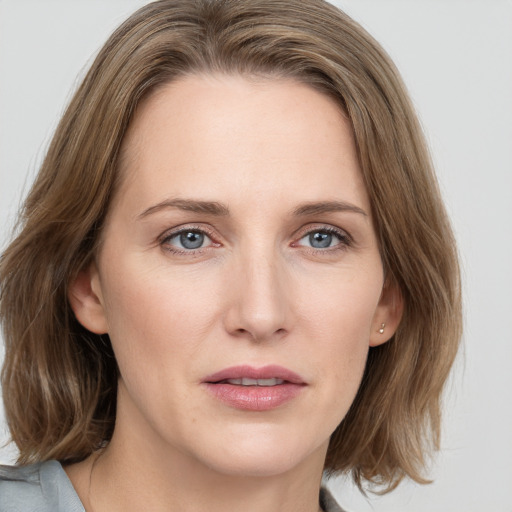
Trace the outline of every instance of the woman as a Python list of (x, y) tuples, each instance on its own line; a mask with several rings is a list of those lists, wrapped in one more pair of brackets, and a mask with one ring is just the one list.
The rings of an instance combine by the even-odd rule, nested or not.
[(320, 491), (322, 474), (351, 473), (359, 485), (369, 482), (391, 490), (406, 476), (424, 483), (421, 471), (430, 448), (438, 445), (441, 391), (456, 353), (460, 334), (460, 291), (455, 246), (420, 129), (395, 68), (374, 40), (346, 15), (323, 1), (165, 1), (150, 3), (127, 20), (106, 43), (64, 115), (21, 216), (19, 234), (2, 256), (0, 272), (2, 294), (1, 315), (7, 349), (2, 381), (7, 420), (20, 453), (19, 467), (1, 470), (0, 504), (6, 511), (15, 507), (75, 510), (320, 510), (340, 510), (326, 491)]

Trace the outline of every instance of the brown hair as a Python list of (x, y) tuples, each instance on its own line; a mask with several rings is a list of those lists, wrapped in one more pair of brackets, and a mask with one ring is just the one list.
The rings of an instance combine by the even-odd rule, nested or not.
[(461, 328), (460, 282), (455, 245), (420, 128), (397, 70), (380, 46), (351, 18), (323, 0), (161, 0), (141, 8), (115, 31), (98, 55), (63, 116), (20, 217), (18, 235), (3, 254), (0, 261), (1, 313), (6, 350), (2, 379), (6, 416), (22, 464), (54, 458), (64, 462), (81, 460), (109, 441), (114, 427), (118, 371), (108, 337), (95, 335), (83, 328), (74, 317), (67, 298), (68, 285), (93, 258), (106, 213), (115, 189), (121, 143), (138, 103), (157, 87), (187, 73), (212, 72), (294, 78), (333, 96), (351, 119), (387, 278), (399, 286), (405, 307), (402, 321), (392, 341), (370, 350), (362, 385), (352, 407), (331, 438), (325, 469), (330, 472), (351, 472), (359, 486), (365, 480), (392, 488), (406, 475), (420, 482), (426, 454), (439, 445), (441, 392), (458, 348)]

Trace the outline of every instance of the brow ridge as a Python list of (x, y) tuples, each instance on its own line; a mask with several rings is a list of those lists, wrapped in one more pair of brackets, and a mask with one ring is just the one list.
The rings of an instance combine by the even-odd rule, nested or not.
[(142, 219), (150, 215), (166, 209), (173, 208), (197, 213), (201, 213), (218, 216), (224, 216), (229, 215), (229, 210), (227, 206), (221, 203), (214, 201), (209, 201), (186, 199), (167, 199), (159, 203), (148, 208), (138, 215), (138, 219)]
[(348, 202), (340, 201), (322, 201), (316, 202), (306, 203), (297, 207), (293, 212), (296, 216), (314, 215), (318, 214), (338, 212), (351, 212), (360, 214), (365, 216), (369, 215), (361, 208)]
[[(229, 209), (225, 204), (215, 201), (210, 201), (187, 199), (176, 198), (174, 199), (167, 199), (159, 203), (148, 208), (138, 215), (138, 219), (142, 219), (152, 214), (156, 213), (165, 209), (174, 208), (181, 210), (218, 216), (225, 216), (229, 215)], [(337, 212), (351, 212), (360, 214), (365, 216), (369, 215), (363, 209), (355, 205), (342, 201), (320, 201), (301, 204), (292, 211), (294, 216), (303, 216)]]

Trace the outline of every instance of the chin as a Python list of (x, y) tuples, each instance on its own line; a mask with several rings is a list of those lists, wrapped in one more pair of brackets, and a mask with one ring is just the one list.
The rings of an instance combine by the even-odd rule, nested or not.
[(209, 467), (217, 473), (228, 476), (247, 477), (257, 477), (261, 478), (268, 477), (273, 477), (291, 472), (300, 465), (302, 461), (300, 457), (283, 454), (276, 456), (267, 457), (257, 456), (252, 456), (245, 454), (234, 454), (227, 456), (221, 461), (210, 461)]
[(209, 446), (208, 453), (202, 452), (203, 462), (211, 469), (220, 474), (243, 477), (272, 477), (288, 473), (306, 464), (310, 467), (312, 459), (318, 459), (318, 466), (323, 467), (328, 444), (328, 439), (323, 443), (319, 445), (305, 439), (299, 432), (295, 433), (286, 432), (286, 436), (276, 436), (269, 433), (265, 435), (252, 435), (249, 431), (241, 440), (233, 436), (230, 443), (218, 446), (213, 445)]

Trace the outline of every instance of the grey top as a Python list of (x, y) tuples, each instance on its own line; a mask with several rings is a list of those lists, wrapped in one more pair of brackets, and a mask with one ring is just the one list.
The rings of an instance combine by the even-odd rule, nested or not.
[(0, 512), (86, 512), (67, 475), (58, 461), (47, 461), (47, 462), (21, 467), (0, 466)]
[[(61, 464), (57, 461), (49, 461), (24, 467), (0, 466), (0, 512), (86, 512), (82, 504)], [(343, 512), (327, 489), (322, 487), (320, 495), (320, 504), (325, 512)]]

